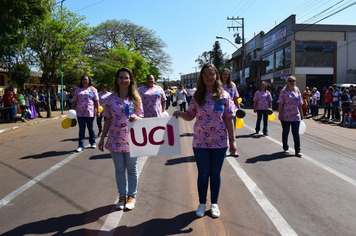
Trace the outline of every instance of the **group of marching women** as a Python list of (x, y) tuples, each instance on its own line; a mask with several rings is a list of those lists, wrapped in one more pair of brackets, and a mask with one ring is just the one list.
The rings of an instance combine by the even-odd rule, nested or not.
[[(234, 124), (236, 111), (241, 108), (238, 101), (239, 96), (236, 86), (231, 80), (230, 71), (225, 68), (220, 75), (215, 65), (207, 64), (202, 67), (197, 82), (197, 88), (185, 112), (176, 110), (173, 115), (189, 122), (195, 118), (193, 142), (193, 150), (198, 171), (198, 184), (199, 205), (195, 215), (202, 218), (205, 214), (208, 188), (210, 180), (210, 205), (211, 216), (215, 218), (220, 216), (218, 202), (221, 179), (221, 171), (227, 150), (233, 156), (238, 157)], [(156, 84), (153, 74), (147, 76), (145, 85), (137, 89), (135, 80), (131, 71), (126, 68), (120, 68), (116, 74), (113, 93), (108, 95), (105, 89), (101, 91), (106, 96), (100, 104), (106, 104), (103, 113), (105, 120), (103, 129), (99, 128), (100, 141), (98, 145), (100, 150), (104, 152), (104, 147), (110, 151), (114, 164), (119, 198), (115, 208), (130, 210), (135, 208), (137, 188), (137, 157), (131, 157), (128, 138), (127, 120), (131, 122), (148, 117), (160, 117), (166, 108), (166, 98), (164, 90)], [(87, 124), (89, 131), (89, 141), (92, 147), (96, 149), (95, 137), (93, 125), (94, 116), (101, 117), (99, 110), (99, 95), (92, 85), (91, 78), (86, 75), (81, 78), (81, 85), (74, 93), (72, 108), (76, 109), (79, 126), (79, 146), (77, 151), (82, 151), (84, 147), (84, 137), (85, 127)], [(303, 118), (301, 109), (302, 101), (299, 90), (295, 86), (295, 76), (289, 76), (286, 85), (279, 98), (279, 116), (283, 129), (283, 148), (286, 154), (288, 150), (288, 134), (291, 125), (295, 145), (296, 155), (300, 156), (300, 143), (298, 134), (299, 122)], [(256, 133), (259, 133), (261, 119), (264, 119), (263, 134), (268, 135), (266, 110), (271, 108), (272, 96), (266, 89), (266, 84), (262, 83), (260, 91), (256, 92), (254, 99), (254, 111), (257, 112)]]

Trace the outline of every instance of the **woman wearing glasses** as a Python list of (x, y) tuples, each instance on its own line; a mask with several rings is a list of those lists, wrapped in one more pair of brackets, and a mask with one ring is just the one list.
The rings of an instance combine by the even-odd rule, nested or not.
[(289, 155), (288, 135), (291, 127), (294, 141), (294, 145), (295, 153), (298, 158), (302, 156), (301, 152), (300, 143), (299, 131), (300, 121), (303, 120), (303, 109), (302, 111), (303, 100), (301, 94), (299, 90), (296, 86), (296, 77), (292, 75), (287, 78), (287, 83), (281, 92), (278, 101), (279, 104), (278, 108), (279, 114), (278, 118), (281, 122), (282, 126), (282, 138), (284, 153)]
[(207, 64), (202, 67), (197, 84), (197, 89), (186, 112), (175, 111), (172, 116), (180, 117), (186, 121), (190, 121), (196, 118), (194, 126), (193, 147), (194, 154), (198, 171), (198, 183), (199, 205), (196, 214), (199, 217), (203, 217), (205, 213), (207, 197), (207, 192), (210, 180), (211, 215), (215, 218), (220, 217), (220, 212), (218, 206), (218, 200), (220, 188), (221, 175), (220, 174), (229, 144), (228, 137), (231, 139), (229, 150), (231, 154), (236, 152), (236, 144), (234, 127), (232, 118), (233, 116), (233, 104), (230, 96), (228, 92), (224, 91), (220, 80), (218, 72), (215, 66), (211, 64)]
[[(104, 110), (108, 97), (111, 95), (111, 92), (108, 92), (107, 85), (108, 84), (104, 84), (101, 86), (101, 90), (98, 94), (99, 98), (99, 101), (100, 107), (101, 105)], [(99, 136), (101, 135), (102, 131), (102, 120), (103, 116), (101, 112), (99, 117), (97, 117), (97, 125), (99, 130), (98, 135)], [(104, 116), (104, 122), (106, 118)]]

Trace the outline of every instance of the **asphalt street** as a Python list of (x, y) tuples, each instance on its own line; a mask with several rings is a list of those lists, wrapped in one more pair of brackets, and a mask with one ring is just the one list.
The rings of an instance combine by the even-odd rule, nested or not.
[[(136, 209), (129, 211), (116, 211), (114, 205), (117, 200), (117, 193), (113, 162), (108, 151), (102, 152), (97, 149), (86, 148), (82, 153), (76, 153), (78, 138), (78, 127), (63, 129), (60, 124), (65, 117), (60, 114), (51, 119), (42, 119), (38, 122), (33, 121), (33, 125), (24, 125), (15, 129), (8, 128), (0, 133), (0, 235), (153, 235), (293, 235), (356, 235), (356, 180), (355, 129), (347, 129), (332, 123), (324, 123), (317, 120), (305, 119), (307, 129), (305, 134), (301, 135), (302, 158), (296, 157), (291, 147), (289, 156), (284, 154), (281, 143), (281, 126), (279, 120), (269, 121), (269, 136), (254, 135), (256, 116), (251, 109), (246, 109), (247, 114), (242, 128), (237, 130), (237, 142), (239, 157), (227, 156), (222, 171), (222, 183), (219, 201), (221, 218), (212, 219), (209, 210), (210, 203), (208, 198), (206, 215), (200, 219), (195, 216), (195, 211), (199, 203), (196, 183), (197, 172), (192, 149), (193, 122), (187, 122), (180, 119), (180, 130), (182, 154), (178, 156), (156, 156), (142, 157), (138, 159), (139, 180)], [(293, 141), (290, 134), (289, 144), (293, 147)], [(169, 113), (172, 114), (174, 110), (170, 108)]]

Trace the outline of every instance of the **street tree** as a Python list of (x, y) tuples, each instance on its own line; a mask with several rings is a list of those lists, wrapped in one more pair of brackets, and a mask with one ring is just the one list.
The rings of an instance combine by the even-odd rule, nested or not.
[(158, 37), (154, 31), (135, 24), (127, 20), (108, 20), (95, 27), (91, 28), (90, 31), (89, 37), (85, 39), (85, 45), (84, 50), (85, 54), (91, 57), (107, 51), (116, 47), (122, 44), (129, 51), (136, 51), (140, 53), (142, 57), (146, 60), (150, 67), (159, 69), (163, 73), (171, 72), (171, 57), (163, 50), (167, 46), (162, 39)]
[[(72, 69), (74, 64), (76, 68), (81, 74), (88, 73), (90, 68), (86, 62), (86, 57), (82, 55), (81, 48), (84, 44), (83, 38), (87, 37), (87, 24), (81, 23), (85, 18), (77, 14), (70, 12), (65, 8), (61, 9), (57, 5), (54, 9), (52, 13), (46, 17), (42, 24), (35, 24), (33, 28), (27, 31), (27, 44), (29, 48), (29, 52), (35, 63), (42, 72), (42, 78), (48, 95), (50, 94), (50, 90), (53, 82), (60, 77), (61, 71), (61, 63), (65, 71), (67, 67)], [(47, 117), (51, 117), (51, 110), (49, 105), (47, 112)], [(47, 104), (50, 104), (50, 97), (47, 95)]]
[(199, 65), (200, 70), (205, 64), (211, 64), (213, 59), (213, 51), (205, 51), (194, 61), (197, 62)]
[(215, 41), (214, 46), (213, 44), (212, 57), (212, 62), (219, 71), (224, 68), (221, 67), (223, 66), (225, 62), (224, 59), (224, 55), (221, 49), (219, 41)]
[(19, 61), (18, 55), (22, 49), (25, 42), (25, 36), (24, 31), (29, 28), (31, 28), (34, 24), (42, 22), (46, 16), (50, 13), (51, 9), (55, 3), (53, 0), (30, 0), (32, 1), (24, 0), (2, 0), (0, 10), (0, 67), (9, 70), (10, 81), (12, 78), (11, 71), (11, 67), (16, 64), (24, 63), (23, 61)]
[(94, 75), (93, 77), (96, 82), (100, 84), (107, 83), (111, 88), (114, 84), (114, 80), (117, 72), (120, 67), (125, 67), (131, 70), (137, 82), (145, 81), (146, 76), (149, 72), (150, 67), (138, 51), (130, 51), (122, 45), (118, 46), (105, 52), (101, 54), (100, 57), (98, 55), (91, 60), (92, 71)]
[(31, 71), (29, 67), (24, 63), (20, 63), (22, 64), (17, 64), (13, 67), (12, 72), (12, 77), (14, 84), (18, 86), (19, 87), (23, 87), (23, 84), (29, 82), (29, 81), (31, 77)]

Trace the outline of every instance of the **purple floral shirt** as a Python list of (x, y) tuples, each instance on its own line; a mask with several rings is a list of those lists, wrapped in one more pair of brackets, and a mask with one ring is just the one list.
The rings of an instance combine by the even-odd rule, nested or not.
[(273, 99), (269, 91), (257, 91), (254, 96), (253, 101), (256, 101), (256, 110), (268, 110), (266, 109), (270, 108), (269, 103), (273, 101)]
[(196, 118), (194, 126), (193, 147), (200, 148), (224, 148), (228, 146), (228, 132), (224, 122), (224, 117), (233, 117), (233, 109), (230, 96), (225, 90), (223, 93), (223, 99), (218, 101), (214, 101), (211, 91), (206, 94), (206, 104), (201, 108), (195, 101), (194, 97), (192, 97), (191, 102), (187, 110), (188, 113)]
[(223, 89), (230, 94), (232, 104), (233, 108), (233, 112), (234, 116), (235, 116), (237, 109), (237, 108), (234, 103), (234, 99), (239, 97), (239, 94), (237, 89), (235, 83), (232, 83), (232, 88), (229, 88), (227, 84), (223, 84)]
[(108, 97), (113, 93), (109, 92), (104, 93), (100, 91), (98, 94), (99, 98), (99, 102), (100, 106), (102, 106), (104, 109), (108, 98)]
[(282, 104), (282, 110), (281, 117), (282, 121), (291, 121), (291, 122), (295, 121), (299, 121), (301, 120), (300, 113), (298, 107), (299, 105), (303, 106), (303, 100), (301, 96), (301, 94), (299, 90), (294, 91), (290, 91), (285, 89), (283, 89), (280, 94), (277, 103)]
[(166, 97), (164, 91), (160, 86), (155, 85), (151, 88), (146, 87), (148, 86), (143, 86), (138, 89), (143, 105), (144, 112), (144, 116), (145, 118), (150, 117), (161, 117), (162, 111), (162, 106), (161, 102), (166, 101)]
[(89, 88), (81, 88), (79, 87), (75, 89), (75, 92), (72, 100), (77, 102), (76, 107), (77, 116), (80, 117), (94, 117), (95, 115), (95, 110), (94, 101), (98, 101), (99, 99), (97, 89), (92, 86), (87, 87)]
[[(127, 118), (128, 120), (127, 108), (125, 114), (125, 106), (132, 105), (128, 97), (127, 99), (120, 98), (116, 93), (110, 95), (107, 100), (106, 105), (103, 112), (103, 115), (108, 118), (111, 118), (111, 121), (109, 130), (108, 137), (105, 147), (107, 149), (111, 152), (130, 152), (128, 138)], [(143, 113), (142, 102), (139, 111), (133, 111), (133, 113), (143, 118)]]

